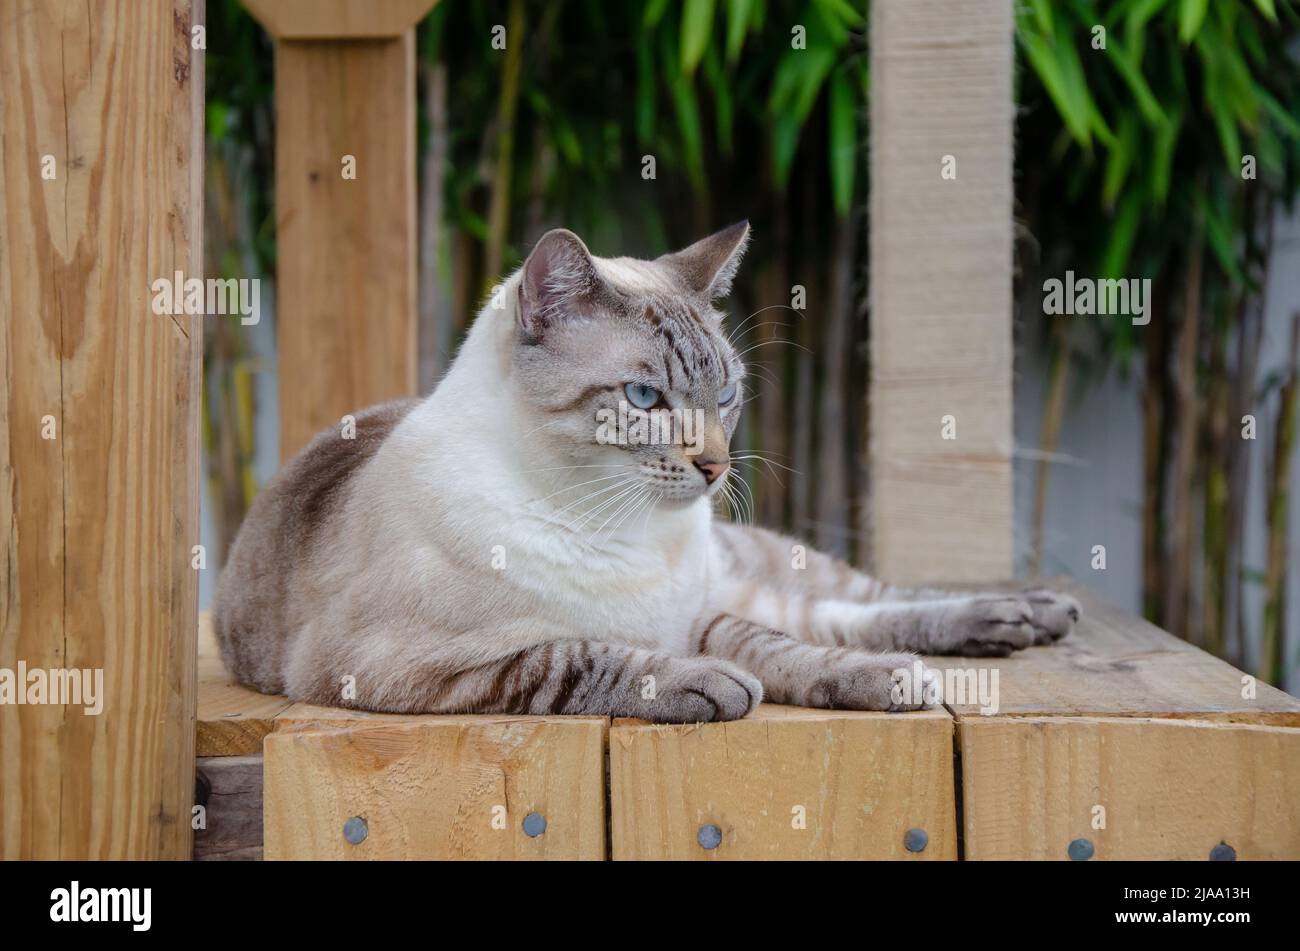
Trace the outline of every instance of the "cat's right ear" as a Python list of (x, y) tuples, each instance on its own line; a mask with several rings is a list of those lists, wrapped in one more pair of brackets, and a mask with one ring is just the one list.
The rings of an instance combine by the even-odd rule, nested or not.
[(594, 263), (586, 246), (576, 234), (564, 229), (555, 229), (546, 233), (537, 243), (524, 264), (519, 290), (519, 321), (521, 330), (533, 337), (540, 337), (548, 326), (592, 296), (599, 282)]

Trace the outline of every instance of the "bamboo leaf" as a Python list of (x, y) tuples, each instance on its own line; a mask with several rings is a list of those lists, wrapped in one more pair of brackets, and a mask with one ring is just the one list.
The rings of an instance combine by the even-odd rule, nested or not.
[(1051, 0), (1030, 0), (1030, 5), (1043, 35), (1053, 35), (1055, 31), (1053, 20)]
[(649, 0), (645, 9), (643, 16), (643, 24), (647, 30), (653, 30), (659, 23), (667, 9), (669, 0)]
[(732, 154), (733, 144), (734, 111), (730, 79), (724, 70), (716, 48), (710, 44), (703, 61), (704, 74), (712, 89), (716, 115), (718, 140), (720, 151), (728, 157)]
[(1179, 15), (1179, 38), (1184, 45), (1189, 44), (1196, 36), (1205, 20), (1208, 7), (1208, 0), (1180, 0)]
[(1129, 191), (1121, 201), (1118, 214), (1112, 227), (1101, 258), (1100, 273), (1104, 278), (1120, 278), (1126, 273), (1130, 256), (1140, 222), (1141, 202), (1140, 196), (1135, 191)]
[(1172, 165), (1183, 117), (1181, 110), (1170, 116), (1166, 123), (1157, 129), (1150, 166), (1153, 198), (1157, 206), (1163, 206), (1167, 199), (1171, 177)]
[(841, 72), (832, 75), (829, 82), (829, 147), (830, 171), (833, 201), (836, 214), (842, 217), (848, 212), (852, 204), (857, 159), (856, 104), (851, 83)]
[(1074, 139), (1085, 147), (1091, 145), (1091, 123), (1087, 108), (1077, 101), (1076, 91), (1065, 77), (1061, 61), (1056, 50), (1043, 36), (1030, 30), (1020, 30), (1018, 37), (1031, 65)]
[(1112, 37), (1108, 43), (1108, 51), (1109, 60), (1128, 86), (1140, 111), (1147, 122), (1155, 127), (1168, 121), (1164, 111), (1141, 71), (1140, 60), (1124, 47), (1117, 39)]
[(735, 63), (738, 59), (746, 37), (752, 12), (753, 0), (727, 0), (727, 18), (726, 59), (728, 63)]
[(680, 54), (681, 70), (684, 75), (691, 76), (701, 60), (708, 45), (712, 26), (714, 11), (714, 0), (685, 0), (681, 24), (681, 47)]
[(1103, 186), (1102, 197), (1104, 206), (1109, 209), (1113, 207), (1116, 199), (1126, 180), (1133, 163), (1137, 146), (1137, 125), (1135, 116), (1131, 112), (1123, 114), (1120, 121), (1114, 147), (1109, 150), (1103, 178)]

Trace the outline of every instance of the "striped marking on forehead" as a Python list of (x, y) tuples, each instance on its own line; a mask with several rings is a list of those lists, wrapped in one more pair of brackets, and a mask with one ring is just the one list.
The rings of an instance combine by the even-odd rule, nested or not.
[(716, 331), (691, 303), (668, 305), (658, 302), (646, 302), (642, 315), (656, 337), (664, 341), (666, 353), (665, 368), (670, 389), (677, 389), (674, 361), (682, 378), (689, 381), (704, 370), (709, 369), (725, 374), (727, 362), (720, 348), (720, 337)]

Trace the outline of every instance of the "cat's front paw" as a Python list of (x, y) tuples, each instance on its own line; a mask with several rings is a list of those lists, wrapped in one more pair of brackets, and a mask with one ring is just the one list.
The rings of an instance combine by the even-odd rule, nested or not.
[(1032, 612), (1030, 623), (1034, 630), (1034, 644), (1044, 644), (1053, 643), (1068, 635), (1082, 615), (1082, 609), (1078, 600), (1071, 595), (1044, 589), (1031, 589), (1019, 595), (1030, 605)]
[(934, 653), (981, 657), (1005, 657), (1036, 642), (1033, 624), (1034, 611), (1030, 603), (1019, 595), (978, 595), (963, 600), (951, 609), (938, 627), (933, 648)]
[(680, 661), (670, 671), (656, 674), (657, 684), (652, 697), (647, 698), (646, 718), (656, 723), (694, 723), (735, 720), (744, 717), (757, 707), (763, 696), (761, 683), (748, 672), (729, 662), (710, 658), (694, 658)]
[(938, 672), (923, 665), (917, 657), (907, 654), (874, 654), (849, 650), (836, 658), (815, 682), (806, 699), (806, 705), (828, 709), (897, 712), (926, 708), (925, 695), (939, 679)]

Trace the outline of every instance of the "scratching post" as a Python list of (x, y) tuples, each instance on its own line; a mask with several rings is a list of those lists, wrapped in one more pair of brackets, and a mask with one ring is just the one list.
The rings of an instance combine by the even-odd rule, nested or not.
[(903, 584), (1007, 578), (1013, 572), (1012, 427), (1012, 313), (1013, 21), (1011, 0), (875, 0), (872, 13), (871, 292), (870, 476), (873, 570), (890, 581)]

